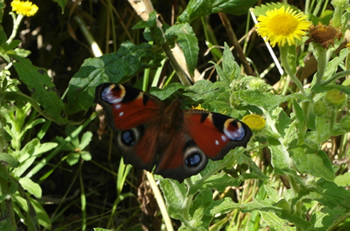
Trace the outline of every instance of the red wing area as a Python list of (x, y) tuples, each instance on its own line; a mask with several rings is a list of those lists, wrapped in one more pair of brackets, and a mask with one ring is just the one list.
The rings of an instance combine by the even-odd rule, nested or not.
[(96, 88), (96, 99), (97, 103), (101, 104), (106, 112), (108, 118), (111, 123), (111, 126), (118, 130), (127, 130), (139, 126), (157, 118), (157, 116), (161, 114), (162, 108), (162, 102), (157, 98), (141, 91), (137, 89), (117, 84), (106, 83), (101, 85)]
[(143, 93), (138, 98), (132, 101), (125, 103), (124, 102), (108, 105), (111, 109), (113, 116), (113, 123), (114, 127), (118, 130), (125, 130), (139, 126), (153, 120), (159, 116), (161, 112), (161, 106), (155, 101), (149, 99), (145, 105), (143, 103)]
[(249, 140), (251, 133), (250, 129), (246, 125), (239, 121), (237, 121), (230, 117), (220, 114), (202, 111), (196, 111), (190, 110), (185, 113), (185, 126), (188, 132), (191, 136), (200, 149), (210, 158), (214, 160), (222, 159), (228, 151), (238, 146), (246, 146), (246, 144)]

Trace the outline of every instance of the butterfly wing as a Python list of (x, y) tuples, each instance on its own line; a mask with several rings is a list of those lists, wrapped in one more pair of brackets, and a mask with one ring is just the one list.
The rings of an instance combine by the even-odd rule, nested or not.
[(252, 133), (248, 126), (239, 120), (217, 113), (198, 110), (187, 110), (185, 113), (185, 126), (189, 135), (193, 138), (194, 141), (207, 157), (213, 160), (218, 160), (223, 158), (230, 150), (240, 146), (246, 147), (247, 143), (251, 137)]
[(175, 179), (181, 182), (185, 179), (200, 172), (206, 165), (208, 161), (208, 159), (202, 150), (194, 143), (192, 138), (187, 134), (183, 132), (179, 132), (174, 137), (168, 144), (164, 149), (162, 154), (157, 162), (155, 173), (169, 178)]
[[(96, 94), (95, 101), (103, 106), (107, 116), (108, 122), (111, 128), (117, 132), (116, 138), (116, 144), (121, 150), (126, 162), (136, 166), (138, 168), (145, 169), (151, 172), (156, 160), (155, 152), (157, 147), (155, 134), (152, 134), (152, 129), (148, 128), (152, 121), (156, 120), (161, 113), (163, 106), (162, 102), (157, 98), (137, 89), (119, 84), (107, 83), (99, 85), (96, 89)], [(151, 137), (145, 140), (144, 137)]]

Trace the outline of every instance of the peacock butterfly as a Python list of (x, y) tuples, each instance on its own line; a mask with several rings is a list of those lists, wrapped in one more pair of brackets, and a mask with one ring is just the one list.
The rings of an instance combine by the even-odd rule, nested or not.
[(95, 101), (102, 105), (107, 116), (109, 125), (117, 134), (114, 141), (121, 151), (124, 157), (126, 162), (131, 164), (138, 168), (150, 171), (155, 167), (154, 173), (170, 178), (175, 179), (181, 182), (186, 178), (198, 173), (206, 166), (208, 159), (217, 160), (221, 159), (232, 149), (239, 146), (246, 146), (252, 134), (248, 126), (239, 120), (217, 113), (194, 109), (184, 110), (181, 109), (181, 100), (177, 99), (173, 100), (171, 104), (167, 106), (158, 98), (140, 90), (119, 84), (109, 83), (100, 84), (96, 89), (96, 96)]

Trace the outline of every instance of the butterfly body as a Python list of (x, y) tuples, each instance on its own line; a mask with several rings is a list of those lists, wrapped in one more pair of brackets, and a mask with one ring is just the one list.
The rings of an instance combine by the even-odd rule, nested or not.
[(117, 132), (116, 139), (116, 144), (122, 152), (126, 162), (131, 164), (138, 168), (150, 171), (155, 167), (155, 173), (167, 177), (175, 179), (181, 182), (186, 178), (199, 172), (206, 166), (209, 158), (215, 160), (221, 159), (226, 155), (228, 151), (238, 146), (245, 146), (251, 136), (251, 132), (247, 125), (242, 122), (227, 116), (216, 113), (193, 109), (187, 110), (181, 110), (181, 100), (175, 99), (171, 104), (166, 105), (156, 97), (137, 89), (119, 84), (106, 83), (96, 87), (96, 102), (102, 105), (107, 115), (110, 127)]

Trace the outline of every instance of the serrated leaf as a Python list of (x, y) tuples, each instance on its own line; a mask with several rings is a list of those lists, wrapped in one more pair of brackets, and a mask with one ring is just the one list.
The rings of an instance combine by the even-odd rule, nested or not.
[(197, 65), (198, 56), (199, 52), (198, 41), (196, 36), (190, 24), (186, 23), (179, 23), (181, 24), (176, 24), (167, 29), (165, 33), (166, 37), (177, 37), (176, 41), (184, 53), (184, 54), (189, 72), (192, 77), (194, 75), (194, 71)]
[(334, 181), (333, 180), (335, 176), (332, 166), (332, 164), (330, 160), (325, 152), (321, 150), (316, 152), (312, 152), (312, 151), (305, 148), (300, 147), (298, 148), (290, 149), (291, 157), (295, 163), (297, 169), (302, 173), (308, 173), (316, 177), (322, 177), (327, 180), (332, 181)]
[(29, 192), (29, 193), (33, 195), (37, 198), (41, 198), (42, 194), (42, 191), (40, 185), (34, 182), (29, 178), (25, 177), (19, 179), (19, 182), (23, 188)]
[[(340, 210), (350, 211), (350, 201), (347, 199), (350, 198), (350, 191), (345, 189), (344, 187), (341, 187), (335, 184), (334, 182), (325, 180), (326, 179), (321, 178), (317, 183), (317, 189), (319, 189), (318, 193), (315, 197), (311, 197), (311, 199), (316, 200), (320, 202), (326, 207), (332, 209), (332, 208)], [(311, 196), (315, 196), (312, 193)]]
[(260, 211), (259, 212), (263, 220), (264, 220), (264, 224), (266, 224), (266, 226), (271, 228), (274, 230), (280, 230), (289, 231), (287, 230), (293, 231), (296, 229), (289, 226), (288, 227), (287, 221), (282, 219), (275, 214), (270, 212)]
[(221, 12), (229, 14), (238, 15), (246, 14), (248, 10), (251, 6), (257, 2), (257, 0), (244, 0), (246, 1), (238, 0), (190, 0), (182, 14), (177, 18), (180, 23), (186, 22), (190, 22), (196, 18), (209, 15), (213, 13), (217, 13)]
[(290, 126), (291, 122), (291, 120), (285, 111), (280, 108), (278, 118), (276, 118), (276, 128), (283, 138), (285, 135), (285, 130)]
[(120, 83), (127, 80), (139, 72), (144, 70), (146, 68), (158, 67), (163, 57), (162, 51), (158, 48), (146, 43), (143, 43), (139, 45), (132, 44), (131, 42), (124, 42), (116, 53), (107, 54), (97, 58), (86, 59), (78, 72), (74, 75), (69, 84), (67, 96), (68, 100), (67, 110), (68, 114), (73, 114), (81, 111), (85, 111), (89, 109), (93, 103), (95, 96), (95, 90), (96, 86), (104, 82), (109, 82)]
[(270, 111), (274, 109), (280, 105), (281, 103), (286, 101), (290, 98), (289, 96), (275, 95), (271, 93), (264, 93), (258, 90), (249, 90), (244, 91), (238, 91), (233, 93), (236, 94), (239, 99), (247, 103), (247, 104), (254, 105), (259, 107), (263, 107), (265, 110)]
[(68, 121), (65, 111), (65, 106), (63, 102), (57, 93), (57, 89), (51, 79), (48, 75), (45, 69), (36, 67), (32, 65), (31, 61), (27, 59), (21, 58), (17, 56), (15, 58), (19, 61), (13, 63), (13, 64), (20, 79), (28, 88), (31, 93), (33, 98), (43, 107), (44, 111), (50, 119), (60, 124), (66, 124)]
[(237, 79), (240, 75), (240, 68), (236, 62), (228, 45), (225, 42), (225, 46), (222, 59), (222, 67), (218, 66), (220, 65), (215, 64), (215, 67), (220, 78), (222, 80), (227, 84), (229, 84), (231, 83), (233, 79)]

